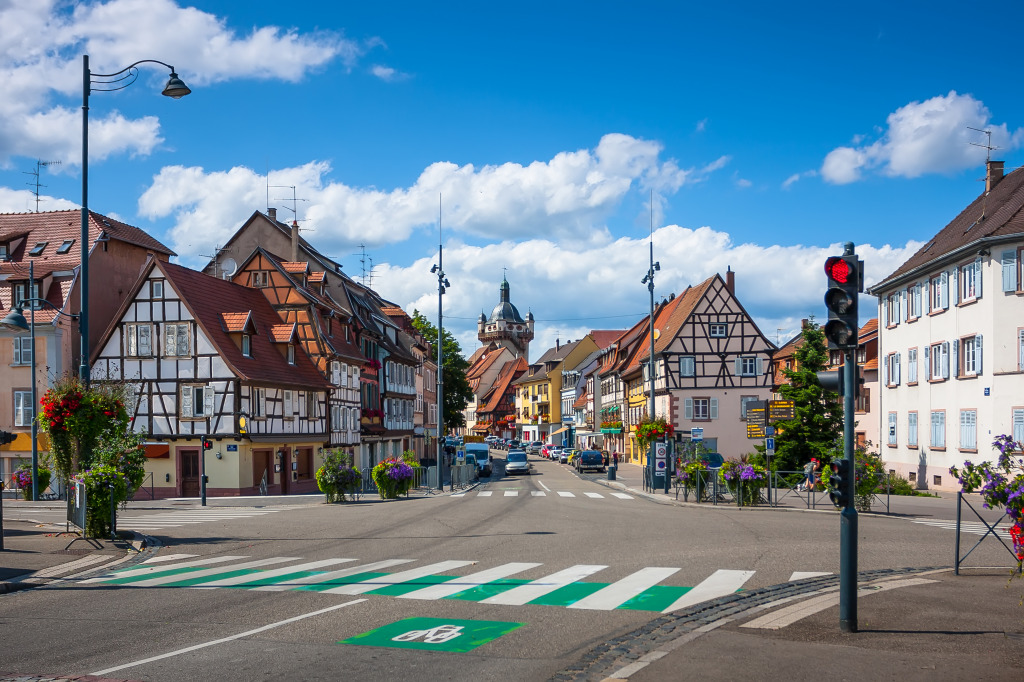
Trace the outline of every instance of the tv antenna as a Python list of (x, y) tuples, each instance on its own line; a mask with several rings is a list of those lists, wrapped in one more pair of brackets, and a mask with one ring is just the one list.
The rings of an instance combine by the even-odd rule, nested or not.
[(986, 149), (986, 164), (991, 161), (991, 151), (1000, 148), (991, 145), (991, 135), (992, 133), (990, 129), (980, 129), (969, 126), (967, 126), (968, 129), (983, 133), (987, 138), (986, 144), (981, 144), (972, 142), (968, 142), (973, 146), (978, 146)]
[[(201, 256), (213, 260), (214, 266), (214, 271), (213, 276), (219, 279), (221, 278), (221, 274), (219, 271), (220, 267), (219, 260), (220, 254), (227, 250), (215, 245), (214, 251), (214, 255), (202, 254), (198, 254)], [(231, 258), (232, 263), (235, 262)], [(234, 269), (237, 270), (237, 265)], [(230, 273), (234, 275), (234, 272)]]
[[(366, 253), (366, 248), (364, 244), (359, 244), (360, 252), (353, 254), (360, 256), (359, 261), (361, 265), (361, 275), (360, 279), (363, 286), (372, 289), (373, 271), (374, 266), (372, 257)], [(369, 263), (369, 269), (367, 269), (367, 263)]]
[[(297, 202), (300, 201), (308, 202), (310, 200), (297, 198), (296, 191), (296, 186), (292, 185), (291, 186), (269, 185), (268, 183), (268, 188), (290, 188), (293, 195), (291, 199), (293, 205), (289, 208), (285, 204), (285, 208), (293, 211), (293, 221), (296, 223), (300, 222), (297, 212)], [(275, 199), (275, 201), (289, 201), (286, 199)], [(308, 231), (312, 231), (307, 228), (303, 228)]]
[(39, 205), (40, 203), (40, 188), (47, 186), (40, 183), (40, 176), (41, 168), (53, 165), (61, 165), (62, 161), (44, 161), (37, 159), (35, 171), (28, 171), (23, 173), (34, 176), (35, 180), (25, 183), (34, 187), (34, 191), (36, 207), (35, 213), (40, 213)]

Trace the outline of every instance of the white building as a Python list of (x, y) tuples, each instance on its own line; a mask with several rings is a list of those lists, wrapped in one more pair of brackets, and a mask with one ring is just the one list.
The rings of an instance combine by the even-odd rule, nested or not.
[(997, 434), (1012, 434), (1016, 440), (1024, 440), (1024, 232), (1024, 171), (1018, 170), (1003, 177), (1003, 162), (988, 163), (986, 191), (893, 273), (869, 290), (879, 298), (880, 452), (890, 468), (916, 482), (920, 488), (954, 489), (958, 486), (947, 470), (968, 460), (981, 461), (995, 458), (992, 443)]

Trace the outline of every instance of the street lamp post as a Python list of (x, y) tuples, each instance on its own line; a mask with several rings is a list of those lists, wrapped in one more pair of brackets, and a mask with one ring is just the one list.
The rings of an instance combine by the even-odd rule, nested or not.
[[(437, 342), (438, 348), (437, 359), (437, 404), (438, 422), (437, 426), (438, 438), (437, 451), (438, 485), (439, 490), (443, 492), (443, 451), (445, 439), (443, 437), (444, 432), (443, 391), (443, 296), (446, 290), (450, 285), (442, 268), (443, 260), (443, 246), (439, 244), (439, 262), (431, 267), (431, 273), (437, 274), (438, 284), (438, 335)], [(454, 490), (454, 478), (451, 485)]]
[[(650, 421), (655, 418), (655, 362), (654, 358), (655, 338), (655, 328), (654, 324), (655, 310), (654, 302), (655, 272), (660, 270), (660, 263), (655, 261), (653, 257), (653, 237), (650, 244), (650, 264), (647, 273), (642, 280), (642, 284), (647, 284), (650, 298), (649, 332), (650, 342), (648, 368), (648, 384), (649, 388), (648, 413)], [(656, 464), (654, 460), (655, 444), (652, 440), (648, 454), (648, 466), (653, 475)], [(666, 472), (666, 493), (667, 491), (667, 480), (668, 472)], [(652, 485), (654, 480), (652, 475)]]
[(91, 382), (89, 363), (89, 323), (88, 306), (89, 284), (89, 235), (88, 228), (89, 220), (88, 197), (88, 124), (89, 98), (92, 91), (116, 91), (130, 86), (138, 77), (137, 65), (145, 63), (159, 64), (170, 69), (170, 77), (161, 94), (176, 99), (188, 95), (191, 91), (179, 78), (173, 66), (157, 60), (141, 60), (119, 71), (108, 74), (93, 74), (89, 67), (89, 55), (83, 55), (82, 155), (82, 197), (80, 247), (81, 257), (80, 312), (79, 317), (80, 345), (80, 356), (79, 377), (87, 388)]
[[(53, 304), (42, 298), (30, 296), (17, 302), (10, 313), (0, 321), (0, 328), (18, 333), (28, 331), (30, 335), (30, 375), (32, 412), (31, 413), (31, 452), (32, 474), (32, 500), (37, 501), (39, 497), (38, 482), (38, 425), (37, 412), (38, 402), (36, 374), (37, 370), (36, 353), (35, 313), (35, 304), (40, 303), (54, 308), (58, 315), (64, 315), (74, 320), (79, 316), (62, 312)], [(34, 261), (29, 261), (29, 294), (33, 293), (35, 288), (34, 273)], [(27, 323), (23, 314), (23, 307), (25, 303), (30, 303), (30, 318)]]

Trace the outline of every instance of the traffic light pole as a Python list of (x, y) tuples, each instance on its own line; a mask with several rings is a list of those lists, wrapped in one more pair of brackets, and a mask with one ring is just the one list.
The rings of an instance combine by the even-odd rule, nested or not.
[(841, 511), (840, 536), (840, 601), (839, 606), (840, 628), (843, 633), (854, 633), (858, 631), (857, 599), (858, 533), (858, 516), (854, 502), (856, 467), (854, 446), (855, 436), (854, 429), (855, 397), (857, 381), (856, 348), (844, 350), (844, 361), (842, 369), (844, 376), (843, 408), (844, 416), (844, 457), (847, 462), (849, 475), (845, 477), (846, 495), (847, 503)]

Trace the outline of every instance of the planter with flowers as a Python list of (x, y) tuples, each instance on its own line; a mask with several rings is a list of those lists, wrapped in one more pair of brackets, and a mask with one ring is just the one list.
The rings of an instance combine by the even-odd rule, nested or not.
[(653, 442), (673, 436), (674, 428), (672, 424), (667, 422), (664, 417), (657, 417), (653, 420), (645, 417), (637, 426), (635, 431), (640, 453), (646, 453)]
[(721, 465), (720, 474), (722, 479), (739, 504), (745, 506), (753, 506), (759, 503), (761, 498), (760, 492), (767, 484), (767, 473), (764, 467), (738, 461), (726, 461)]
[(607, 434), (617, 434), (622, 432), (622, 421), (603, 421), (601, 424), (601, 432)]
[(357, 494), (362, 482), (361, 473), (352, 466), (352, 455), (339, 450), (333, 450), (325, 454), (323, 464), (317, 471), (315, 476), (320, 491), (325, 494), (327, 503), (344, 502)]
[(388, 458), (376, 465), (372, 471), (372, 477), (381, 499), (396, 499), (399, 495), (407, 494), (414, 477), (413, 467), (403, 460), (392, 458)]
[[(13, 474), (11, 478), (12, 486), (20, 489), (23, 499), (27, 501), (32, 499), (32, 469), (30, 464), (22, 464)], [(39, 463), (37, 469), (39, 478), (38, 483), (38, 493), (41, 495), (48, 488), (52, 475), (50, 470), (45, 464)]]

